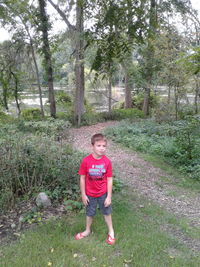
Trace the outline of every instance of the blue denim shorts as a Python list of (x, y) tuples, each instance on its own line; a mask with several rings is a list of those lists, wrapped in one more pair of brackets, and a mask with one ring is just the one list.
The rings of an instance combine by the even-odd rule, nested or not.
[(104, 203), (107, 196), (107, 193), (105, 193), (105, 194), (99, 197), (94, 197), (88, 196), (89, 202), (89, 203), (86, 207), (86, 215), (90, 217), (91, 217), (95, 216), (96, 212), (97, 204), (98, 204), (101, 211), (103, 215), (108, 215), (112, 213), (112, 209), (111, 205), (107, 207), (104, 206)]

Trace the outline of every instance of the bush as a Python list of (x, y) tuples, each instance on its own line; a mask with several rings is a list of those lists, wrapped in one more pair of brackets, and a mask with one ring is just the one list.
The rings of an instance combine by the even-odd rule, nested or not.
[(200, 132), (199, 134), (200, 126), (200, 117), (196, 116), (197, 117), (188, 117), (187, 120), (184, 120), (176, 122), (177, 129), (175, 142), (176, 144), (179, 148), (179, 152), (180, 156), (179, 161), (183, 164), (187, 164), (199, 157), (200, 147)]
[[(139, 94), (133, 97), (132, 99), (132, 103), (133, 107), (135, 107), (141, 110), (142, 110), (143, 105), (144, 101), (144, 93), (139, 93)], [(150, 100), (149, 104), (150, 108), (154, 108), (158, 105), (159, 101), (159, 97), (153, 93), (151, 92), (150, 96)]]
[(24, 121), (20, 120), (17, 125), (19, 130), (24, 132), (28, 132), (36, 134), (41, 134), (43, 133), (49, 136), (56, 136), (61, 132), (62, 132), (71, 126), (70, 122), (62, 120), (60, 120), (52, 118), (48, 118), (47, 120), (39, 121)]
[(175, 114), (174, 105), (163, 102), (160, 102), (158, 106), (153, 111), (153, 115), (157, 123), (158, 122), (160, 123), (165, 122), (172, 122), (175, 118)]
[(14, 121), (14, 118), (11, 116), (7, 114), (2, 111), (0, 111), (0, 123), (8, 123)]
[(106, 121), (102, 118), (100, 113), (90, 112), (85, 112), (82, 117), (81, 125), (90, 125), (98, 123), (96, 122), (101, 122)]
[[(140, 91), (140, 93), (132, 97), (132, 107), (136, 109), (142, 110), (143, 105), (144, 101), (144, 94), (143, 92), (141, 93)], [(150, 108), (154, 108), (157, 107), (158, 104), (160, 99), (159, 96), (156, 95), (152, 93), (150, 95)], [(125, 102), (123, 101), (121, 102), (119, 102), (114, 105), (115, 108), (120, 109), (124, 109), (125, 105)]]
[(141, 111), (137, 109), (115, 109), (110, 112), (104, 112), (98, 113), (90, 111), (83, 114), (82, 119), (81, 125), (89, 125), (94, 124), (98, 122), (103, 122), (109, 120), (116, 120), (131, 119), (144, 118), (144, 113)]
[(56, 103), (66, 104), (70, 104), (72, 103), (72, 99), (67, 93), (62, 90), (57, 92), (56, 93), (56, 97), (55, 95), (56, 99)]
[(67, 112), (63, 111), (60, 111), (56, 113), (56, 118), (59, 120), (67, 121), (72, 124), (73, 122), (73, 117), (71, 116), (73, 116), (71, 111)]
[(21, 118), (28, 121), (33, 120), (41, 120), (42, 118), (42, 114), (40, 109), (38, 108), (30, 108), (22, 110), (21, 114)]
[(110, 112), (112, 113), (106, 112), (104, 112), (100, 113), (102, 118), (105, 120), (116, 120), (131, 119), (144, 118), (144, 113), (140, 110), (132, 108), (130, 109), (114, 109)]
[(179, 118), (182, 119), (187, 119), (188, 116), (191, 116), (195, 114), (195, 111), (194, 106), (190, 105), (183, 104), (179, 107), (178, 114)]
[(45, 189), (53, 192), (56, 188), (60, 190), (60, 197), (66, 193), (66, 190), (74, 190), (74, 186), (77, 185), (78, 179), (77, 171), (79, 167), (80, 162), (83, 155), (74, 151), (67, 145), (58, 144), (52, 137), (41, 135), (40, 136), (26, 135), (15, 131), (15, 135), (5, 135), (0, 138), (1, 145), (0, 148), (0, 195), (0, 209), (2, 210), (7, 208), (14, 204), (17, 198), (26, 194), (33, 195), (33, 193)]

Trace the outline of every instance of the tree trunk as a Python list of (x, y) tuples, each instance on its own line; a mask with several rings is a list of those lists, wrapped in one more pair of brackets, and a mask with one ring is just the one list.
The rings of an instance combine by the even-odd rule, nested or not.
[(74, 36), (75, 36), (75, 76), (76, 82), (75, 80), (76, 88), (75, 96), (74, 115), (74, 121), (79, 127), (81, 122), (81, 118), (84, 112), (84, 88), (85, 84), (84, 77), (84, 44), (83, 37), (84, 29), (83, 20), (84, 22), (83, 13), (83, 1), (77, 0), (76, 3), (76, 26), (72, 25), (69, 21), (66, 15), (52, 0), (48, 0), (51, 5), (55, 8), (63, 20), (66, 24), (68, 28), (70, 33)]
[(142, 109), (145, 115), (148, 116), (150, 113), (150, 107), (149, 109), (150, 105), (150, 93), (151, 89), (150, 88), (150, 83), (149, 86), (148, 85), (146, 89), (145, 87), (145, 91), (144, 98), (143, 107)]
[(125, 109), (132, 108), (132, 101), (131, 90), (130, 83), (130, 79), (129, 75), (128, 70), (125, 70)]
[(18, 80), (16, 76), (15, 79), (15, 87), (14, 94), (16, 105), (18, 111), (18, 115), (19, 117), (21, 112), (18, 96)]
[(150, 113), (150, 105), (149, 107), (150, 101), (150, 95), (152, 83), (153, 71), (154, 71), (152, 67), (154, 64), (154, 46), (152, 42), (155, 38), (155, 33), (157, 26), (157, 17), (156, 4), (156, 0), (150, 0), (150, 13), (149, 24), (150, 30), (148, 36), (147, 56), (146, 63), (146, 82), (147, 84), (145, 90), (144, 101), (143, 106), (143, 110), (146, 116), (148, 116)]
[(8, 106), (7, 97), (8, 91), (8, 87), (7, 82), (3, 81), (0, 82), (2, 82), (3, 96), (3, 102), (4, 108), (8, 111), (9, 110)]
[(39, 94), (40, 104), (41, 114), (43, 118), (44, 116), (44, 112), (43, 103), (42, 96), (42, 92), (39, 76), (39, 72), (37, 62), (36, 60), (34, 48), (32, 42), (30, 41), (31, 48), (33, 60), (36, 72), (37, 83), (38, 87)]
[(110, 73), (108, 83), (108, 111), (111, 115), (112, 107), (112, 76)]
[(77, 0), (76, 7), (76, 35), (75, 56), (75, 60), (76, 58), (75, 65), (76, 88), (75, 101), (75, 122), (79, 127), (81, 123), (81, 118), (84, 112), (84, 49), (83, 32), (84, 28), (83, 23), (83, 5), (78, 1)]
[(41, 27), (43, 43), (43, 50), (45, 61), (45, 66), (46, 74), (48, 78), (49, 99), (50, 105), (50, 115), (55, 118), (56, 116), (56, 107), (54, 94), (53, 79), (53, 71), (51, 59), (51, 54), (49, 42), (48, 37), (48, 19), (45, 8), (46, 8), (46, 1), (44, 0), (38, 0), (39, 2), (40, 11), (41, 23)]
[(10, 69), (10, 72), (14, 79), (15, 86), (14, 90), (14, 94), (16, 105), (18, 111), (18, 115), (19, 117), (21, 112), (18, 96), (18, 81), (19, 83), (17, 75)]
[(195, 96), (194, 100), (195, 110), (195, 114), (198, 114), (198, 104), (199, 90), (199, 86), (198, 79), (199, 78), (195, 79)]
[(169, 84), (168, 89), (168, 95), (167, 100), (168, 106), (170, 104), (171, 100), (171, 86)]
[(178, 97), (177, 88), (176, 85), (174, 89), (175, 103), (175, 120), (178, 120)]
[[(125, 109), (132, 108), (132, 100), (131, 91), (130, 72), (130, 68), (132, 64), (132, 48), (131, 50), (127, 52), (125, 56), (125, 60), (123, 63), (123, 65), (125, 73), (125, 103), (124, 107)], [(128, 9), (128, 14), (127, 12), (128, 20), (128, 43), (131, 44), (132, 44), (133, 38), (131, 35), (131, 29), (133, 22), (133, 1), (127, 1)], [(132, 46), (133, 48), (133, 45)]]
[[(44, 116), (44, 111), (42, 97), (42, 92), (39, 76), (39, 72), (37, 63), (36, 59), (35, 52), (33, 44), (33, 41), (30, 33), (28, 28), (26, 24), (24, 23), (25, 28), (29, 37), (31, 50), (32, 55), (35, 68), (36, 74), (36, 76), (38, 88), (40, 103), (41, 114), (43, 118)], [(23, 23), (23, 20), (22, 21)]]

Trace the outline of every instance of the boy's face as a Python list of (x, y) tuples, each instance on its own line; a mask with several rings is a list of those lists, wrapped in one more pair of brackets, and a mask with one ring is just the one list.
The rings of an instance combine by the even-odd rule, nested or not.
[(106, 150), (107, 142), (103, 140), (99, 140), (101, 141), (97, 141), (93, 144), (95, 145), (92, 145), (93, 151), (93, 156), (96, 158), (100, 158), (105, 154)]

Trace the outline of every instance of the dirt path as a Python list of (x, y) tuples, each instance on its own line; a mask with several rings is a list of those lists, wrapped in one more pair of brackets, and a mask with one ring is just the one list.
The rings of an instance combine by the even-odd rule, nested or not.
[[(109, 140), (107, 156), (112, 160), (113, 166), (118, 172), (118, 176), (122, 179), (124, 183), (132, 187), (134, 191), (135, 191), (158, 204), (161, 207), (174, 214), (179, 218), (183, 217), (188, 219), (191, 226), (200, 227), (200, 195), (192, 194), (189, 191), (171, 184), (170, 180), (174, 180), (176, 178), (171, 177), (162, 170), (153, 166), (148, 162), (143, 159), (136, 153), (117, 145)], [(100, 123), (95, 125), (82, 127), (78, 129), (70, 129), (70, 135), (73, 147), (81, 151), (90, 152), (90, 139), (92, 134), (102, 132), (105, 128), (114, 126), (118, 122), (107, 122), (105, 123)], [(192, 249), (196, 251), (200, 250), (200, 242), (185, 235), (176, 229), (172, 229), (167, 225), (162, 228), (173, 235), (177, 235), (183, 244), (184, 243)]]

